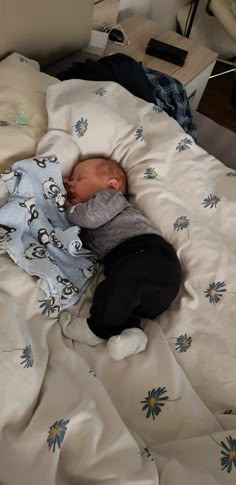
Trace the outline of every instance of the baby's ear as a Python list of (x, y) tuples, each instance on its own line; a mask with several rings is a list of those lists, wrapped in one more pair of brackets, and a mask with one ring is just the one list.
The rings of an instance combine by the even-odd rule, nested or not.
[(108, 181), (107, 188), (109, 189), (118, 190), (119, 188), (119, 183), (117, 179), (111, 179)]

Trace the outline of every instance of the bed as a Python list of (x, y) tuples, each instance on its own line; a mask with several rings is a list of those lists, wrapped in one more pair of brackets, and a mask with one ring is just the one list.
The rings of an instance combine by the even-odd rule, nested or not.
[[(160, 228), (162, 233), (175, 247), (181, 262), (183, 274), (181, 291), (169, 309), (156, 321), (144, 321), (144, 327), (148, 337), (148, 345), (144, 352), (117, 362), (111, 359), (105, 344), (93, 348), (64, 337), (58, 323), (60, 308), (54, 296), (46, 297), (35, 278), (25, 272), (2, 250), (0, 257), (1, 352), (0, 482), (5, 485), (43, 483), (53, 485), (76, 484), (169, 485), (190, 484), (222, 485), (234, 484), (236, 479), (236, 411), (235, 354), (236, 230), (235, 221), (236, 171), (223, 164), (199, 146), (182, 129), (177, 122), (151, 104), (138, 99), (116, 83), (74, 80), (61, 82), (41, 72), (37, 61), (37, 52), (21, 51), (14, 45), (15, 52), (0, 61), (0, 165), (2, 173), (18, 160), (57, 155), (64, 175), (68, 174), (78, 155), (82, 157), (98, 153), (119, 159), (127, 174), (131, 201)], [(70, 310), (76, 315), (87, 314), (94, 290), (102, 275), (101, 268), (78, 303)], [(1, 204), (4, 208), (4, 191), (1, 186)], [(84, 37), (75, 42), (83, 45)], [(87, 16), (87, 30), (91, 19)]]

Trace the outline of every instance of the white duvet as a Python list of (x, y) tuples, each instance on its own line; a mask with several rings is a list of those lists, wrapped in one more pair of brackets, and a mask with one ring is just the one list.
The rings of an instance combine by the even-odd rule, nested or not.
[[(148, 343), (146, 351), (116, 363), (110, 359), (105, 344), (94, 348), (63, 338), (57, 320), (58, 313), (57, 302), (52, 299), (47, 300), (34, 279), (24, 273), (4, 254), (0, 258), (1, 352), (0, 482), (5, 485), (34, 483), (61, 484), (110, 484), (213, 485), (236, 484), (236, 323), (235, 319), (236, 265), (236, 174), (199, 148), (167, 114), (157, 112), (155, 107), (134, 97), (117, 84), (80, 81), (68, 81), (49, 87), (47, 94), (47, 107), (49, 118), (49, 132), (42, 138), (38, 148), (38, 154), (58, 154), (64, 173), (69, 173), (77, 156), (103, 155), (117, 159), (127, 171), (131, 201), (159, 227), (164, 237), (175, 246), (182, 265), (183, 279), (181, 291), (169, 310), (162, 315), (158, 322), (145, 321)], [(87, 314), (96, 282), (94, 280), (79, 306), (71, 310), (75, 313)], [(4, 153), (0, 161), (5, 169)]]

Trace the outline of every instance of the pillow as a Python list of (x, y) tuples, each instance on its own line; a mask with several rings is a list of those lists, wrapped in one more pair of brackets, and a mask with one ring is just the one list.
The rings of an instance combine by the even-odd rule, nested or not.
[[(182, 137), (183, 132), (175, 121), (169, 125), (169, 116), (162, 112), (162, 121), (158, 135), (159, 142), (153, 146), (148, 143), (155, 138), (158, 110), (154, 105), (141, 100), (116, 83), (112, 82), (100, 82), (76, 80), (69, 80), (48, 89), (46, 100), (48, 115), (48, 133), (43, 137), (38, 146), (37, 155), (55, 154), (59, 158), (63, 175), (68, 175), (79, 155), (80, 160), (95, 156), (102, 156), (115, 159), (120, 162), (126, 171), (145, 159), (147, 152), (149, 157), (156, 157), (162, 160), (166, 155), (162, 151), (162, 146), (166, 147), (166, 129), (170, 130), (167, 138), (171, 137), (179, 139), (179, 129)], [(147, 118), (148, 125), (147, 142), (143, 130), (143, 118)]]
[(0, 172), (5, 171), (14, 162), (20, 159), (28, 158), (34, 155), (36, 151), (37, 144), (40, 139), (47, 130), (47, 115), (45, 101), (45, 97), (46, 89), (51, 85), (60, 82), (56, 79), (39, 71), (39, 64), (16, 53), (12, 55), (0, 62), (0, 144), (1, 148), (0, 157)]
[[(189, 135), (184, 132), (177, 122), (153, 105), (137, 98), (115, 82), (99, 82), (76, 80), (69, 80), (48, 88), (46, 101), (48, 113), (48, 132), (39, 143), (39, 155), (54, 154), (60, 160), (63, 175), (69, 175), (79, 155), (81, 159), (97, 156), (112, 158), (120, 162), (127, 174), (131, 201), (159, 227), (162, 233), (170, 242), (178, 244), (180, 234), (188, 233), (189, 220), (194, 219), (193, 232), (197, 229), (203, 248), (205, 243), (204, 237), (209, 238), (207, 220), (221, 228), (221, 237), (231, 248), (236, 238), (236, 227), (232, 220), (236, 198), (234, 177), (227, 177), (228, 169), (198, 146)], [(208, 212), (208, 208), (219, 209)]]

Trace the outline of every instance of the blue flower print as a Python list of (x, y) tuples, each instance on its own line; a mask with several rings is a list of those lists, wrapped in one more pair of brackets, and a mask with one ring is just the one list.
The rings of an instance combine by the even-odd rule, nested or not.
[(42, 313), (43, 315), (47, 314), (49, 316), (55, 312), (59, 312), (60, 310), (60, 305), (58, 304), (56, 304), (56, 298), (53, 296), (49, 296), (47, 299), (39, 300), (40, 305), (39, 308), (42, 309)]
[(95, 94), (101, 97), (103, 97), (107, 92), (107, 90), (103, 87), (99, 88), (95, 91)]
[(27, 345), (23, 350), (22, 354), (20, 358), (22, 359), (21, 363), (25, 369), (26, 368), (33, 367), (34, 363), (34, 360), (31, 345)]
[(157, 415), (158, 416), (161, 411), (161, 406), (162, 408), (165, 404), (165, 400), (166, 402), (169, 398), (168, 396), (164, 396), (165, 393), (166, 395), (167, 390), (165, 387), (161, 388), (162, 387), (158, 387), (157, 389), (153, 388), (151, 391), (149, 389), (148, 394), (142, 402), (141, 400), (141, 404), (145, 404), (141, 410), (146, 411), (146, 416), (147, 420), (151, 415), (153, 419), (154, 420)]
[(177, 146), (176, 149), (177, 150), (180, 152), (184, 151), (185, 150), (190, 148), (190, 145), (192, 145), (192, 140), (189, 138), (186, 137), (180, 141)]
[(202, 203), (202, 206), (203, 204), (204, 208), (208, 208), (212, 209), (214, 207), (215, 209), (220, 201), (220, 198), (215, 195), (211, 194), (209, 194), (209, 196), (204, 199)]
[(135, 136), (137, 141), (142, 141), (140, 142), (144, 141), (144, 134), (143, 127), (141, 124), (140, 128), (137, 129), (135, 133)]
[(147, 179), (155, 179), (159, 176), (158, 175), (156, 171), (153, 167), (150, 167), (146, 169), (144, 173), (144, 178)]
[(5, 350), (2, 352), (7, 352), (22, 351), (22, 353), (20, 357), (21, 361), (20, 364), (23, 365), (24, 368), (32, 368), (34, 364), (34, 359), (31, 345), (27, 345), (23, 348), (14, 348), (9, 350)]
[(180, 216), (182, 217), (177, 218), (174, 224), (173, 223), (174, 230), (178, 231), (181, 230), (188, 228), (189, 224), (190, 224), (190, 220), (185, 216)]
[(227, 440), (227, 444), (223, 441), (221, 441), (221, 447), (224, 449), (220, 452), (223, 456), (221, 458), (221, 466), (222, 466), (221, 470), (223, 471), (226, 469), (227, 473), (231, 473), (232, 469), (232, 466), (236, 467), (236, 439), (232, 438), (230, 434), (226, 439)]
[(82, 117), (81, 119), (76, 122), (75, 126), (75, 130), (76, 134), (79, 138), (84, 136), (88, 128), (88, 121)]
[(54, 453), (57, 446), (60, 449), (65, 436), (67, 430), (67, 426), (69, 422), (69, 420), (65, 420), (61, 419), (61, 420), (55, 422), (50, 428), (48, 432), (47, 444), (48, 444), (49, 451), (50, 451), (52, 447), (53, 454)]
[(220, 301), (220, 298), (224, 295), (222, 294), (228, 290), (225, 288), (224, 287), (226, 286), (224, 282), (214, 282), (210, 284), (209, 283), (209, 288), (206, 290), (204, 290), (205, 296), (207, 298), (209, 298), (209, 302), (214, 304), (214, 305)]
[(177, 337), (175, 345), (176, 346), (176, 350), (180, 353), (186, 352), (191, 346), (192, 344), (192, 337), (187, 335), (186, 333), (183, 335), (179, 335), (181, 336)]
[(161, 108), (156, 105), (154, 105), (152, 109), (153, 109), (153, 112), (158, 113), (162, 113), (163, 111)]
[(4, 120), (0, 120), (0, 127), (6, 127), (10, 125), (10, 123), (8, 121)]
[(142, 453), (141, 452), (141, 456), (143, 456), (149, 459), (151, 460), (149, 461), (154, 461), (153, 456), (152, 458), (151, 450), (150, 452), (149, 448), (145, 447)]
[(225, 175), (228, 177), (233, 177), (231, 178), (236, 177), (236, 171), (234, 172), (229, 172)]

